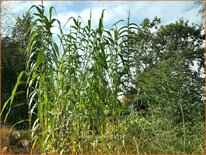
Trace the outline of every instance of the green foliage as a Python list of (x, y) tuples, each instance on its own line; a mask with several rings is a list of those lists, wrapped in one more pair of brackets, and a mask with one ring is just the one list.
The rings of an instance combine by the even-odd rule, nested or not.
[(205, 17), (205, 5), (206, 7), (205, 2), (204, 0), (196, 0), (195, 2), (196, 4), (201, 6), (201, 8), (199, 9), (199, 13), (201, 16), (203, 20)]
[[(64, 32), (59, 21), (52, 17), (53, 7), (49, 8), (49, 19), (45, 14), (45, 8), (41, 6), (33, 6), (30, 10), (35, 9), (35, 19), (30, 25), (28, 33), (29, 37), (26, 49), (26, 69), (19, 76), (11, 96), (4, 105), (11, 107), (16, 93), (16, 89), (23, 80), (21, 76), (25, 73), (26, 77), (27, 100), (29, 116), (29, 126), (31, 130), (33, 139), (33, 151), (36, 144), (41, 144), (41, 153), (57, 153), (61, 154), (70, 153), (203, 153), (204, 136), (200, 133), (204, 131), (204, 119), (203, 89), (204, 81), (201, 76), (204, 62), (204, 56), (203, 39), (201, 35), (202, 26), (190, 26), (187, 22), (180, 20), (175, 23), (159, 27), (160, 19), (156, 18), (151, 22), (146, 18), (140, 26), (130, 22), (129, 17), (126, 25), (117, 29), (117, 25), (121, 20), (116, 23), (108, 31), (104, 27), (104, 9), (99, 20), (99, 26), (95, 30), (92, 26), (91, 19), (88, 20), (88, 24), (83, 25), (80, 16), (76, 19), (71, 17), (73, 24), (68, 32)], [(56, 24), (60, 34), (52, 34), (52, 28)], [(199, 68), (195, 71), (190, 67), (196, 60)], [(126, 99), (124, 104), (118, 99), (124, 95)]]
[[(158, 27), (160, 20), (156, 18), (151, 23), (147, 18), (143, 23), (140, 30), (135, 34), (133, 34), (134, 38), (133, 42), (131, 44), (136, 52), (132, 60), (134, 62), (136, 59), (136, 66), (132, 69), (136, 71), (133, 77), (133, 85), (136, 90), (133, 99), (133, 101), (141, 98), (143, 100), (149, 101), (150, 107), (154, 108), (157, 106), (161, 106), (161, 108), (167, 109), (163, 115), (168, 114), (177, 119), (181, 118), (182, 113), (180, 109), (184, 110), (184, 117), (187, 122), (194, 123), (197, 119), (203, 121), (204, 117), (204, 106), (203, 102), (204, 90), (204, 50), (203, 43), (204, 39), (201, 33), (203, 29), (202, 25), (198, 26), (192, 25), (191, 27), (188, 22), (181, 19), (175, 23), (170, 24)], [(195, 62), (197, 65), (193, 66)], [(183, 121), (177, 120), (179, 122)]]
[[(22, 70), (25, 70), (25, 56), (24, 52), (28, 41), (28, 36), (25, 36), (25, 34), (28, 30), (29, 26), (31, 22), (31, 16), (28, 14), (20, 18), (19, 16), (16, 20), (16, 23), (13, 28), (10, 36), (6, 36), (2, 38), (2, 77), (3, 77), (1, 82), (2, 84), (2, 103), (6, 102), (6, 101), (10, 96), (14, 87), (17, 78), (19, 74)], [(14, 104), (9, 108), (9, 110), (7, 106), (7, 110), (11, 111), (8, 117), (8, 123), (12, 125), (17, 122), (28, 118), (28, 107), (26, 104), (26, 97), (25, 93), (22, 93), (15, 97)], [(19, 86), (18, 91), (24, 91), (26, 86), (23, 85)], [(4, 111), (2, 118), (3, 120), (6, 114)], [(25, 127), (26, 124), (22, 125)]]

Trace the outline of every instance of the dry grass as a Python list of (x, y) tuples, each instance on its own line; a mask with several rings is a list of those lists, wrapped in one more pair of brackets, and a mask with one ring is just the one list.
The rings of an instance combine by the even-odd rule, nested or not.
[(5, 147), (9, 145), (10, 141), (9, 142), (10, 129), (7, 127), (3, 127), (1, 128), (0, 129), (0, 152), (2, 152), (4, 148)]
[[(17, 153), (21, 153), (25, 154), (30, 153), (32, 144), (32, 142), (30, 138), (30, 132), (25, 130), (17, 131), (14, 129), (10, 130), (12, 129), (8, 126), (0, 128), (0, 135), (1, 133), (0, 142), (0, 151), (2, 154), (7, 153), (15, 154)], [(39, 149), (40, 151), (38, 144), (34, 150), (33, 149), (34, 153), (40, 153)]]

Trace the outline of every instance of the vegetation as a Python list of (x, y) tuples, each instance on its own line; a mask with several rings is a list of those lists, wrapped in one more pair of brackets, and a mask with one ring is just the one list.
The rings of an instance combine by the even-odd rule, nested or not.
[[(52, 17), (54, 7), (49, 8), (49, 18), (45, 14), (45, 8), (41, 6), (33, 6), (36, 10), (28, 31), (29, 38), (26, 49), (26, 59), (25, 70), (20, 73), (10, 98), (4, 104), (2, 112), (16, 104), (12, 104), (17, 96), (26, 93), (26, 103), (28, 107), (29, 128), (32, 140), (31, 152), (36, 154), (35, 149), (40, 147), (42, 153), (57, 153), (61, 154), (70, 153), (151, 153), (204, 153), (204, 148), (204, 77), (204, 49), (203, 44), (204, 38), (201, 33), (203, 29), (203, 25), (190, 25), (188, 21), (181, 19), (175, 23), (160, 26), (161, 20), (156, 18), (152, 21), (145, 19), (140, 26), (130, 22), (130, 17), (121, 28), (117, 25), (123, 20), (118, 21), (109, 29), (104, 29), (104, 9), (99, 20), (99, 27), (94, 29), (90, 18), (87, 24), (82, 22), (81, 18), (70, 18), (74, 23), (66, 33), (60, 22)], [(52, 33), (53, 26), (59, 28), (59, 34)], [(22, 84), (26, 87), (26, 92), (18, 91)], [(6, 113), (4, 119), (6, 121), (9, 113)]]
[(205, 6), (206, 8), (205, 1), (203, 0), (196, 0), (196, 4), (201, 5), (201, 7), (199, 11), (200, 16), (201, 14), (202, 19), (206, 18), (205, 17)]
[[(30, 132), (29, 132), (26, 130), (21, 130), (17, 131), (16, 129), (10, 130), (10, 127), (6, 126), (5, 126), (0, 129), (1, 137), (1, 143), (0, 152), (3, 153), (12, 153), (19, 154), (17, 153), (29, 154), (31, 150), (31, 145), (32, 140), (29, 138)], [(34, 148), (36, 153), (41, 153), (40, 150), (40, 146)]]
[[(32, 19), (30, 15), (28, 14), (29, 15), (25, 15), (21, 18), (18, 17), (16, 20), (16, 23), (12, 29), (12, 31), (11, 35), (8, 35), (2, 38), (2, 70), (1, 74), (3, 78), (2, 79), (1, 84), (2, 82), (2, 102), (4, 103), (9, 98), (13, 88), (16, 82), (16, 80), (19, 74), (22, 70), (25, 70), (25, 55), (24, 53), (26, 48), (24, 47), (27, 45), (28, 41), (28, 34), (26, 37), (25, 34), (28, 30)], [(12, 108), (7, 107), (7, 108), (10, 112), (8, 116), (8, 121), (11, 125), (19, 121), (26, 119), (28, 119), (28, 113), (27, 111), (28, 107), (26, 103), (26, 93), (19, 95), (15, 100)], [(21, 85), (18, 89), (20, 91), (24, 91), (25, 89), (25, 85)], [(17, 128), (26, 128), (26, 123), (22, 124)], [(6, 112), (4, 112), (2, 116), (2, 119), (4, 119)], [(18, 112), (21, 111), (21, 113)]]

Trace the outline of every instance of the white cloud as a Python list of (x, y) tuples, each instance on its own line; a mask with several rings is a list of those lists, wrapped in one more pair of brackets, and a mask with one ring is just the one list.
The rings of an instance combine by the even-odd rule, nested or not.
[[(63, 1), (65, 2), (49, 1), (44, 1), (44, 5), (47, 11), (48, 11), (49, 6), (55, 6), (58, 15), (54, 14), (56, 18), (60, 20), (63, 26), (69, 18), (72, 17), (76, 18), (79, 14), (82, 18), (84, 23), (86, 23), (90, 17), (90, 11), (92, 7), (92, 20), (94, 27), (98, 26), (99, 19), (101, 15), (103, 9), (106, 9), (104, 17), (104, 23), (106, 27), (110, 27), (114, 23), (121, 19), (127, 21), (128, 15), (128, 11), (130, 9), (131, 21), (139, 24), (146, 18), (152, 19), (156, 16), (162, 19), (162, 24), (167, 24), (175, 21), (182, 17), (190, 22), (199, 23), (202, 21), (200, 16), (197, 16), (199, 7), (192, 2), (179, 2), (181, 1), (175, 2), (141, 2), (137, 1), (133, 2), (124, 2), (120, 1), (116, 2), (75, 2), (69, 2)], [(16, 16), (24, 13), (29, 9), (31, 5), (40, 5), (42, 1), (34, 2), (35, 1), (29, 2), (23, 2), (17, 1), (19, 2), (10, 2), (13, 6), (13, 12)], [(71, 20), (67, 25), (69, 26), (73, 24)], [(56, 32), (58, 30), (55, 28), (52, 29)]]
[[(14, 14), (17, 14), (24, 13), (33, 5), (41, 5), (41, 1), (25, 1), (27, 2), (23, 1), (25, 2), (21, 1), (16, 1), (12, 2), (8, 2), (13, 6), (13, 10), (12, 10)], [(44, 2), (43, 3), (43, 4), (46, 8), (53, 5), (55, 2), (56, 1), (46, 1)]]
[[(120, 19), (122, 19), (122, 17), (125, 19), (127, 17), (127, 13), (126, 12), (123, 16), (122, 13), (122, 10), (126, 10), (126, 6), (122, 5), (118, 5), (114, 6), (114, 4), (111, 4), (104, 2), (104, 5), (100, 6), (101, 5), (94, 5), (96, 6), (91, 5), (91, 7), (81, 10), (77, 12), (71, 11), (57, 14), (57, 18), (61, 21), (62, 24), (65, 24), (67, 20), (71, 17), (74, 17), (75, 19), (79, 16), (78, 15), (82, 18), (83, 22), (84, 23), (86, 24), (90, 18), (90, 11), (92, 11), (92, 23), (94, 27), (97, 27), (99, 22), (99, 17), (100, 19), (103, 10), (105, 9), (104, 16), (104, 25), (111, 26), (111, 24), (112, 24)], [(72, 25), (72, 21), (66, 24), (69, 25), (67, 26)]]
[(197, 15), (199, 8), (198, 6), (194, 4), (195, 3), (190, 1), (183, 2), (179, 2), (181, 1), (175, 2), (170, 1), (168, 2), (151, 2), (137, 3), (133, 3), (130, 5), (131, 9), (131, 15), (135, 18), (140, 19), (141, 21), (146, 18), (152, 19), (156, 16), (162, 19), (163, 24), (167, 24), (173, 22), (175, 22), (177, 19), (182, 17), (187, 20), (187, 19), (191, 22), (199, 23), (201, 20), (200, 16), (197, 16)]
[(68, 18), (71, 17), (75, 17), (79, 14), (86, 23), (89, 18), (90, 14), (90, 10), (92, 7), (92, 20), (94, 24), (94, 26), (97, 26), (100, 17), (103, 9), (106, 9), (105, 13), (104, 20), (105, 25), (110, 26), (117, 21), (121, 19), (126, 20), (127, 20), (128, 14), (128, 10), (130, 10), (131, 18), (132, 21), (139, 24), (141, 22), (146, 18), (152, 19), (156, 16), (162, 19), (162, 24), (167, 24), (175, 21), (182, 17), (185, 19), (191, 21), (189, 22), (200, 23), (201, 21), (201, 17), (197, 15), (199, 8), (200, 7), (195, 6), (194, 2), (90, 2), (87, 8), (77, 11), (71, 11), (62, 13), (59, 13), (62, 8), (60, 9), (59, 10), (58, 15), (61, 22), (65, 23)]

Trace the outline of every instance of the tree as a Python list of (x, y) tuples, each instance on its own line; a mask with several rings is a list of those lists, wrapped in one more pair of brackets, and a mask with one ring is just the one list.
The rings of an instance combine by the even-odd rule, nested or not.
[(13, 8), (11, 4), (12, 3), (4, 2), (6, 1), (2, 1), (0, 2), (1, 8), (1, 24), (2, 30), (1, 32), (4, 37), (7, 35), (11, 34), (12, 27), (13, 23), (15, 20), (14, 16), (11, 11)]
[[(16, 80), (19, 74), (22, 70), (25, 70), (25, 56), (24, 52), (26, 47), (26, 45), (28, 42), (28, 37), (26, 36), (25, 35), (29, 28), (31, 21), (32, 17), (29, 14), (25, 15), (21, 18), (19, 16), (16, 20), (16, 25), (12, 28), (12, 32), (11, 36), (6, 36), (2, 38), (2, 82), (2, 103), (4, 103), (10, 96), (13, 88), (16, 82)], [(24, 94), (18, 95), (16, 99), (15, 100), (14, 108), (10, 109), (10, 113), (8, 118), (8, 122), (9, 124), (13, 124), (21, 120), (27, 119), (28, 117), (27, 106), (26, 101), (26, 97), (25, 92)], [(25, 86), (23, 85), (17, 89), (21, 91), (25, 91)], [(2, 120), (5, 116), (5, 114), (4, 114)]]
[(185, 121), (190, 122), (194, 122), (199, 116), (203, 121), (204, 111), (203, 97), (204, 95), (204, 49), (203, 45), (204, 37), (201, 32), (203, 31), (203, 25), (190, 25), (188, 21), (181, 19), (175, 23), (159, 26), (161, 22), (157, 17), (152, 22), (148, 19), (145, 19), (137, 32), (132, 34), (133, 38), (130, 43), (130, 45), (134, 50), (130, 51), (133, 56), (131, 70), (135, 70), (133, 77), (133, 86), (136, 90), (131, 103), (135, 104), (139, 108), (138, 104), (143, 104), (151, 109), (157, 108), (158, 107), (166, 111), (161, 113), (177, 118), (176, 122), (180, 122), (179, 118), (182, 118), (182, 110), (184, 113)]
[(201, 5), (201, 9), (199, 11), (200, 14), (203, 19), (204, 19), (205, 15), (205, 6), (206, 8), (205, 0), (196, 0), (196, 3), (199, 5)]

